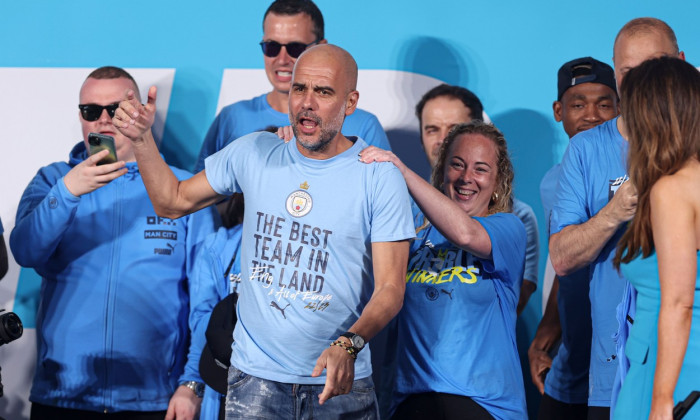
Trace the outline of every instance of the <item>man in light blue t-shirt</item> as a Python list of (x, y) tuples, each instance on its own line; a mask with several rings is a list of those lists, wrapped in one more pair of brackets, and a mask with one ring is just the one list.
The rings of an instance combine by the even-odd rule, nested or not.
[[(615, 311), (627, 293), (627, 281), (611, 266), (615, 248), (624, 230), (625, 225), (635, 214), (637, 202), (636, 190), (627, 182), (626, 163), (627, 149), (626, 130), (623, 119), (619, 117), (575, 136), (571, 141), (563, 159), (550, 224), (550, 257), (557, 275), (566, 276), (585, 266), (591, 265), (590, 291), (592, 334), (588, 400), (588, 419), (609, 419), (613, 393), (613, 386), (618, 368), (618, 354), (613, 336), (617, 333), (619, 326)], [(620, 30), (615, 41), (613, 61), (618, 88), (627, 71), (648, 59), (660, 56), (685, 56), (679, 51), (674, 32), (665, 22), (652, 18), (639, 18), (629, 22)]]
[[(270, 126), (279, 127), (288, 125), (288, 100), (293, 66), (297, 58), (309, 46), (328, 43), (324, 36), (324, 21), (321, 12), (311, 0), (276, 0), (269, 7), (265, 13), (263, 21), (263, 38), (261, 44), (266, 75), (272, 87), (271, 91), (251, 99), (233, 103), (223, 108), (212, 124), (204, 140), (194, 172), (204, 169), (204, 160), (210, 155), (222, 149), (233, 140), (250, 133), (263, 130)], [(342, 128), (343, 134), (357, 136), (369, 144), (385, 149), (390, 150), (388, 139), (375, 115), (357, 108), (354, 113), (347, 117)]]
[(353, 113), (357, 104), (357, 66), (351, 55), (337, 46), (325, 44), (309, 48), (295, 63), (289, 100), (289, 117), (295, 136), (286, 144), (270, 133), (252, 133), (205, 160), (205, 170), (180, 183), (166, 167), (147, 128), (152, 125), (155, 111), (155, 88), (151, 88), (147, 105), (141, 105), (130, 93), (114, 117), (114, 124), (131, 139), (148, 190), (157, 213), (176, 218), (239, 191), (245, 196), (245, 215), (243, 223), (240, 291), (226, 403), (226, 418), (287, 418), (312, 416), (319, 418), (377, 418), (378, 410), (372, 382), (369, 351), (364, 345), (398, 313), (403, 301), (408, 253), (408, 239), (415, 237), (407, 188), (397, 168), (387, 163), (365, 165), (356, 157), (367, 144), (360, 138), (346, 137), (340, 132), (345, 116)]
[[(561, 279), (555, 276), (544, 314), (528, 352), (532, 381), (543, 395), (537, 420), (561, 419), (582, 420), (587, 419), (588, 382), (591, 342), (591, 324), (590, 301), (584, 297), (589, 294), (589, 268), (585, 267)], [(553, 105), (554, 118), (563, 125), (564, 130), (570, 138), (617, 116), (618, 104), (614, 73), (612, 67), (591, 57), (582, 57), (563, 64), (558, 71), (558, 96)], [(545, 220), (549, 221), (561, 165), (556, 163), (543, 177), (540, 187)], [(550, 350), (557, 350), (553, 361), (549, 354)]]

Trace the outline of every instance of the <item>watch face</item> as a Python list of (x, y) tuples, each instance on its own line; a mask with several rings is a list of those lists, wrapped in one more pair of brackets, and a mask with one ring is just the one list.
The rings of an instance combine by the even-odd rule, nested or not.
[(353, 347), (354, 347), (358, 349), (362, 349), (364, 347), (365, 343), (364, 339), (360, 336), (358, 335), (354, 335), (351, 339)]
[(204, 384), (202, 383), (195, 383), (195, 390), (194, 388), (195, 393), (199, 396), (202, 396), (204, 392)]

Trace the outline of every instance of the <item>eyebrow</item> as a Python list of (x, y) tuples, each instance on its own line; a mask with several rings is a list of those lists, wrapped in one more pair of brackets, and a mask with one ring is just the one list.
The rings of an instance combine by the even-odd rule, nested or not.
[[(475, 164), (473, 165), (484, 165), (490, 168), (492, 168), (492, 167), (488, 162), (482, 161), (478, 161), (473, 163)], [(467, 164), (466, 163), (466, 160), (465, 160), (459, 156), (455, 155), (450, 158), (452, 159), (457, 159), (463, 163)]]
[[(602, 95), (597, 97), (595, 100), (598, 101), (607, 99), (612, 100), (614, 96), (607, 94), (606, 95)], [(578, 94), (576, 94), (570, 99), (575, 100), (583, 100), (587, 99), (587, 95)]]
[(314, 91), (327, 90), (332, 92), (335, 93), (335, 91), (332, 87), (328, 86), (316, 86), (312, 89), (314, 89)]

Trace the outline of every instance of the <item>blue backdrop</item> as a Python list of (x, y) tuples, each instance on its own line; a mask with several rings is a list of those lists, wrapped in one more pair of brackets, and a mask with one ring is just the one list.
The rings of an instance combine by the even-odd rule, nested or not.
[[(629, 19), (650, 15), (667, 21), (674, 29), (689, 62), (697, 65), (700, 46), (696, 20), (700, 13), (700, 1), (636, 1), (542, 2), (504, 1), (493, 2), (396, 0), (344, 2), (317, 0), (326, 21), (326, 38), (353, 53), (361, 70), (383, 70), (421, 75), (469, 88), (480, 97), (491, 120), (506, 134), (516, 170), (516, 195), (534, 208), (540, 225), (541, 253), (540, 273), (544, 270), (547, 240), (539, 195), (539, 181), (546, 170), (559, 160), (567, 144), (566, 134), (552, 118), (551, 105), (556, 96), (556, 73), (559, 66), (570, 59), (589, 55), (612, 65), (612, 44), (617, 31)], [(162, 151), (170, 163), (191, 170), (205, 133), (216, 114), (224, 69), (262, 69), (263, 61), (258, 43), (262, 37), (261, 20), (268, 1), (139, 1), (105, 2), (78, 0), (67, 2), (41, 0), (21, 2), (3, 2), (0, 14), (0, 70), (11, 68), (93, 68), (109, 64), (130, 68), (175, 70), (162, 137)], [(41, 109), (32, 130), (47, 133), (41, 140), (51, 142), (54, 136), (62, 137), (41, 113), (51, 112), (50, 104), (42, 104), (43, 96), (30, 89), (35, 80), (27, 76), (26, 86), (14, 86), (17, 92), (32, 92), (27, 98), (4, 94), (0, 98), (4, 126), (18, 124), (16, 116)], [(14, 395), (7, 383), (27, 383), (29, 373), (17, 379), (4, 375), (8, 397), (0, 401), (0, 417), (23, 418), (28, 414), (24, 386)], [(536, 292), (518, 326), (519, 345), (526, 350), (541, 315), (541, 297)], [(0, 286), (0, 300), (12, 309), (18, 286), (19, 270), (15, 267)], [(415, 141), (404, 145), (392, 140), (393, 149), (418, 156), (423, 152), (417, 148), (417, 121), (410, 121), (411, 126), (393, 128)], [(13, 226), (18, 194), (7, 194), (0, 204), (0, 212), (7, 234)], [(382, 107), (412, 108), (415, 103), (402, 103), (403, 96), (385, 98), (384, 104), (363, 105), (361, 92), (360, 106), (382, 117)], [(17, 152), (12, 144), (30, 140), (14, 134), (3, 139), (2, 155)], [(10, 191), (18, 180), (5, 171), (0, 176), (3, 192)], [(17, 351), (7, 350), (20, 344), (0, 347), (0, 363), (7, 365)], [(530, 411), (536, 410), (538, 401), (527, 377)], [(21, 182), (20, 191), (39, 166), (33, 164)], [(33, 329), (33, 314), (25, 314), (27, 329)], [(44, 163), (65, 158), (65, 154), (44, 159)]]

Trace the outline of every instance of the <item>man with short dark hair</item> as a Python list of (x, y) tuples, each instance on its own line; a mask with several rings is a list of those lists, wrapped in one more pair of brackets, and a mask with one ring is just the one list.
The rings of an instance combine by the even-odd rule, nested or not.
[[(637, 196), (626, 172), (627, 134), (623, 119), (618, 117), (575, 136), (571, 141), (563, 159), (550, 224), (550, 257), (557, 276), (567, 276), (586, 266), (591, 266), (590, 291), (592, 334), (588, 404), (588, 419), (609, 419), (615, 379), (618, 368), (618, 355), (613, 335), (618, 332), (617, 305), (631, 298), (626, 280), (613, 267), (614, 250), (627, 222), (633, 218), (636, 211)], [(627, 71), (648, 59), (663, 56), (685, 57), (679, 50), (673, 30), (664, 22), (654, 18), (639, 18), (629, 22), (620, 30), (615, 41), (613, 61), (618, 88)]]
[[(263, 20), (263, 38), (261, 43), (266, 75), (272, 87), (271, 91), (252, 99), (234, 103), (223, 108), (212, 124), (204, 140), (196, 166), (195, 171), (203, 170), (205, 158), (218, 151), (237, 138), (255, 131), (259, 131), (269, 126), (288, 126), (288, 100), (293, 66), (300, 54), (307, 48), (314, 45), (328, 43), (324, 36), (324, 21), (320, 9), (310, 0), (275, 0), (266, 11)], [(387, 137), (376, 117), (371, 113), (358, 109), (346, 118), (342, 131), (345, 135), (357, 135), (369, 144), (385, 149), (390, 149)]]
[[(583, 298), (589, 294), (589, 268), (587, 266), (561, 279), (555, 276), (544, 314), (528, 352), (532, 381), (543, 395), (538, 416), (539, 420), (572, 419), (585, 420), (587, 416), (588, 382), (591, 342), (590, 300)], [(558, 95), (553, 104), (554, 120), (562, 123), (564, 130), (570, 138), (577, 134), (618, 116), (618, 102), (613, 68), (589, 56), (564, 63), (558, 71)], [(561, 165), (557, 164), (546, 173), (541, 182), (540, 189), (545, 217), (549, 221)], [(561, 343), (553, 361), (549, 353), (561, 338)]]
[(431, 168), (435, 166), (440, 147), (450, 130), (457, 124), (476, 120), (483, 121), (483, 107), (481, 102), (475, 94), (467, 89), (456, 85), (441, 84), (433, 88), (424, 94), (416, 106), (415, 113), (419, 121), (420, 137), (422, 146), (430, 164)]
[[(81, 87), (79, 113), (83, 138), (71, 151), (69, 162), (57, 162), (40, 169), (23, 194), (10, 240), (13, 255), (20, 265), (33, 268), (42, 276), (42, 283), (37, 323), (38, 355), (30, 399), (32, 419), (193, 419), (199, 408), (202, 387), (196, 361), (188, 355), (189, 332), (188, 327), (190, 274), (197, 243), (213, 230), (215, 213), (211, 208), (176, 220), (157, 216), (148, 198), (130, 141), (115, 129), (111, 119), (127, 91), (139, 92), (135, 81), (125, 70), (115, 67), (102, 67), (90, 73)], [(113, 137), (118, 162), (98, 164), (108, 153), (106, 149), (89, 156), (88, 133), (97, 133)], [(190, 173), (172, 168), (180, 179), (188, 178)]]
[(407, 188), (397, 167), (387, 163), (367, 165), (357, 160), (358, 153), (368, 145), (362, 139), (341, 134), (344, 118), (355, 111), (360, 94), (356, 90), (357, 66), (351, 55), (337, 46), (325, 44), (311, 47), (301, 55), (294, 66), (288, 107), (294, 138), (286, 144), (273, 134), (259, 131), (237, 140), (205, 160), (205, 170), (186, 181), (178, 181), (160, 158), (149, 130), (155, 114), (155, 88), (151, 90), (145, 107), (132, 95), (120, 105), (113, 122), (131, 140), (152, 201), (159, 214), (177, 218), (230, 194), (242, 192), (245, 200), (245, 215), (243, 221), (240, 295), (228, 381), (227, 418), (376, 418), (378, 413), (371, 372), (369, 351), (362, 348), (398, 313), (403, 301), (408, 253), (408, 239), (415, 237)]
[[(435, 165), (439, 155), (440, 147), (447, 135), (454, 126), (474, 120), (483, 121), (483, 106), (480, 100), (473, 92), (463, 87), (445, 84), (441, 84), (426, 92), (416, 106), (416, 115), (419, 121), (421, 143), (432, 170)], [(531, 207), (518, 199), (514, 199), (512, 213), (516, 215), (525, 225), (527, 236), (526, 262), (517, 310), (518, 315), (522, 312), (532, 294), (537, 286), (538, 275), (539, 241), (537, 222), (535, 215)]]

